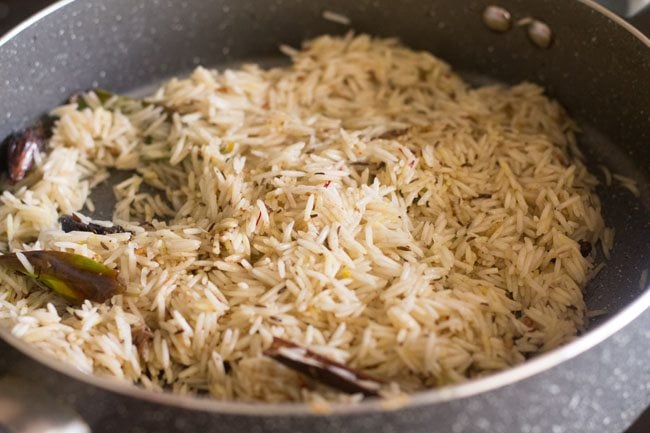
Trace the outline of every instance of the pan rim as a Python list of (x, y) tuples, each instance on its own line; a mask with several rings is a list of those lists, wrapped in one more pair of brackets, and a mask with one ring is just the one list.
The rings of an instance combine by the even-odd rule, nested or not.
[[(357, 404), (351, 405), (331, 403), (331, 410), (324, 414), (316, 413), (307, 403), (257, 403), (226, 401), (167, 393), (157, 393), (114, 379), (87, 374), (38, 350), (26, 342), (12, 335), (8, 329), (0, 328), (0, 338), (26, 356), (49, 368), (78, 381), (110, 392), (156, 404), (191, 410), (230, 415), (276, 417), (281, 416), (315, 417), (319, 416), (356, 415), (378, 411), (397, 410), (447, 402), (473, 396), (502, 388), (546, 371), (587, 351), (612, 336), (650, 308), (650, 288), (646, 288), (640, 296), (616, 314), (597, 327), (571, 342), (519, 365), (486, 377), (447, 387), (417, 392), (392, 409), (380, 399), (365, 400)], [(22, 32), (52, 14), (78, 0), (60, 0), (20, 23), (0, 38), (0, 48), (9, 43)], [(650, 39), (629, 23), (592, 0), (576, 0), (608, 18), (640, 40), (646, 47), (650, 48)]]

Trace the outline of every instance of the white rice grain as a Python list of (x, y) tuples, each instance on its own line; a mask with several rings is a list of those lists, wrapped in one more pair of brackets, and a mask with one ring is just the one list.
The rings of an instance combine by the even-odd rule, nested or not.
[(16, 257), (20, 262), (25, 270), (29, 275), (36, 275), (36, 274), (32, 265), (27, 258), (22, 252), (16, 252)]
[(351, 25), (351, 20), (346, 16), (332, 11), (326, 10), (322, 13), (322, 17), (326, 20), (347, 26)]

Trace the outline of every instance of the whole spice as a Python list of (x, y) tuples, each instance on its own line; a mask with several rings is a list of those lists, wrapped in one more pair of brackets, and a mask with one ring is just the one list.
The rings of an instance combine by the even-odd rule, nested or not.
[(28, 128), (18, 132), (10, 134), (2, 143), (2, 150), (5, 154), (3, 159), (6, 159), (6, 168), (9, 179), (13, 182), (21, 181), (32, 168), (36, 159), (37, 154), (45, 150), (47, 142), (45, 128), (40, 124), (34, 127)]
[(284, 339), (274, 337), (272, 345), (263, 353), (268, 356), (288, 367), (326, 385), (347, 393), (361, 393), (366, 396), (377, 396), (382, 384), (382, 382), (362, 372), (353, 369)]
[(64, 215), (59, 218), (63, 231), (67, 233), (73, 231), (79, 231), (90, 232), (101, 235), (120, 233), (128, 232), (124, 228), (118, 225), (114, 225), (110, 227), (103, 226), (95, 223), (84, 223), (77, 215), (73, 214), (74, 215)]
[(552, 45), (553, 39), (553, 33), (550, 28), (547, 24), (541, 21), (537, 20), (532, 20), (528, 27), (528, 35), (530, 40), (538, 47), (544, 49), (548, 49)]
[(111, 297), (124, 291), (124, 287), (118, 279), (118, 272), (102, 264), (81, 255), (57, 251), (27, 251), (21, 253), (27, 260), (33, 269), (28, 270), (15, 253), (0, 256), (0, 265), (13, 271), (21, 273), (31, 278), (39, 284), (52, 290), (64, 298), (74, 303), (81, 303), (86, 299), (97, 302), (104, 302)]
[(483, 22), (489, 29), (500, 33), (508, 31), (512, 27), (512, 22), (511, 15), (509, 11), (501, 7), (493, 5), (490, 5), (484, 10), (483, 15)]

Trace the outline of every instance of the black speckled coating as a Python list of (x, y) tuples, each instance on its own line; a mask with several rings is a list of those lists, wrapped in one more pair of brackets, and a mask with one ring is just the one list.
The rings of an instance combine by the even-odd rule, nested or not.
[[(401, 38), (408, 45), (433, 52), (470, 76), (485, 76), (508, 83), (529, 80), (545, 85), (550, 95), (559, 99), (585, 128), (580, 143), (593, 168), (601, 163), (640, 182), (641, 200), (622, 189), (602, 187), (599, 191), (604, 204), (607, 223), (616, 227), (616, 241), (611, 260), (589, 287), (586, 296), (590, 308), (607, 308), (610, 314), (599, 320), (607, 327), (607, 319), (646, 291), (638, 285), (641, 271), (650, 267), (650, 191), (646, 181), (650, 176), (650, 48), (618, 24), (581, 2), (569, 0), (475, 0), (329, 1), (289, 0), (258, 1), (188, 0), (79, 0), (70, 2), (16, 35), (0, 48), (0, 136), (22, 127), (78, 90), (99, 86), (124, 93), (176, 74), (183, 74), (198, 64), (215, 65), (235, 61), (276, 57), (278, 43), (297, 45), (304, 39), (324, 33), (345, 33), (349, 28), (321, 19), (325, 8), (349, 16), (356, 31)], [(172, 405), (164, 407), (135, 398), (124, 396), (69, 378), (20, 355), (0, 339), (0, 351), (9, 355), (0, 360), (0, 376), (6, 372), (31, 378), (62, 403), (75, 409), (98, 432), (146, 431), (211, 432), (530, 432), (621, 432), (650, 402), (650, 313), (648, 309), (624, 329), (592, 349), (545, 372), (504, 387), (470, 397), (389, 412), (351, 415), (310, 416), (300, 412), (291, 416), (248, 415), (188, 409)], [(534, 48), (521, 27), (500, 35), (487, 30), (480, 19), (484, 7), (495, 2), (509, 10), (515, 20), (531, 15), (549, 24), (556, 38), (550, 50)]]

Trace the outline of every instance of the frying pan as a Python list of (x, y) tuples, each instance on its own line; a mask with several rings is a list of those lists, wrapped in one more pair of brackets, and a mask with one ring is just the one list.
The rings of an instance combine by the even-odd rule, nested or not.
[(268, 64), (277, 57), (279, 42), (298, 46), (302, 40), (324, 33), (343, 34), (350, 28), (321, 19), (325, 9), (349, 16), (354, 30), (381, 36), (397, 36), (410, 47), (428, 50), (449, 62), (470, 81), (515, 83), (526, 79), (545, 86), (550, 96), (559, 99), (583, 128), (579, 143), (593, 172), (601, 163), (638, 181), (640, 198), (619, 187), (599, 187), (606, 223), (617, 230), (611, 260), (585, 290), (589, 309), (605, 309), (608, 313), (591, 323), (588, 331), (576, 341), (502, 373), (462, 384), (419, 393), (395, 408), (373, 399), (351, 406), (333, 406), (329, 414), (315, 414), (302, 404), (256, 404), (227, 402), (150, 392), (110, 379), (87, 376), (40, 353), (2, 329), (0, 333), (0, 431), (35, 431), (47, 427), (59, 431), (100, 431), (303, 432), (621, 432), (650, 402), (650, 291), (640, 281), (641, 273), (650, 267), (650, 127), (650, 40), (617, 17), (589, 0), (497, 0), (516, 19), (533, 16), (549, 24), (555, 39), (550, 49), (539, 49), (528, 39), (525, 28), (516, 26), (506, 33), (491, 33), (481, 21), (482, 11), (495, 0), (332, 0), (227, 1), (223, 0), (142, 1), (122, 0), (64, 0), (38, 14), (0, 40), (0, 136), (23, 127), (76, 91), (99, 86), (126, 93), (191, 70), (197, 64), (212, 66), (253, 60)]

